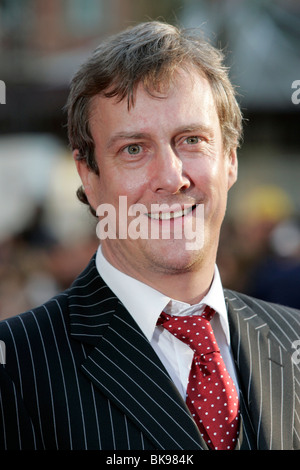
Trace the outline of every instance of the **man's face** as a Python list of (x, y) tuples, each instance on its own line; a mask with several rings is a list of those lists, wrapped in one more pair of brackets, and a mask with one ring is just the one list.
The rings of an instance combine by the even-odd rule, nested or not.
[[(201, 269), (203, 263), (214, 263), (218, 244), (220, 227), (225, 213), (228, 190), (236, 180), (237, 166), (235, 150), (224, 156), (220, 125), (211, 89), (207, 80), (195, 72), (190, 74), (180, 71), (172, 86), (165, 93), (149, 95), (140, 84), (136, 91), (134, 106), (128, 110), (126, 99), (120, 102), (116, 99), (98, 96), (93, 99), (90, 115), (90, 127), (95, 145), (95, 156), (99, 170), (99, 176), (89, 171), (84, 162), (77, 163), (89, 202), (95, 209), (102, 204), (110, 204), (116, 208), (118, 235), (120, 196), (126, 196), (127, 208), (141, 203), (146, 209), (145, 213), (139, 216), (139, 221), (158, 229), (160, 235), (154, 239), (148, 231), (148, 237), (133, 239), (129, 236), (115, 239), (107, 238), (101, 242), (104, 255), (118, 269), (141, 280), (156, 274), (161, 276)], [(185, 234), (199, 226), (196, 217), (198, 209), (202, 204), (204, 208), (204, 244), (194, 249), (188, 249)], [(133, 217), (122, 213), (129, 234)], [(154, 205), (166, 204), (163, 216), (159, 215)], [(167, 206), (174, 206), (176, 211), (174, 219)], [(164, 238), (163, 233), (169, 233), (169, 238)], [(184, 235), (177, 237), (178, 230)], [(181, 212), (184, 207), (188, 209), (185, 213)]]

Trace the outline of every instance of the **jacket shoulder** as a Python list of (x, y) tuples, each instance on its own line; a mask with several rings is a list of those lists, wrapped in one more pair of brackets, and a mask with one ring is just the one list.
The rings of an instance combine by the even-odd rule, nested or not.
[(276, 332), (280, 337), (284, 337), (290, 342), (300, 338), (300, 310), (282, 305), (269, 302), (249, 296), (245, 294), (230, 290), (224, 288), (225, 299), (230, 309), (234, 312), (243, 312), (245, 319), (256, 314), (261, 320), (267, 324), (271, 331)]
[(55, 325), (59, 319), (65, 323), (68, 311), (68, 292), (67, 290), (55, 296), (43, 304), (39, 306), (15, 316), (5, 319), (0, 322), (0, 338), (6, 345), (12, 342), (16, 342), (19, 338), (23, 338), (28, 335), (27, 331), (41, 331), (50, 325)]
[(284, 304), (279, 304), (267, 301), (257, 298), (248, 295), (243, 293), (228, 289), (224, 289), (225, 298), (231, 299), (234, 300), (239, 300), (250, 306), (251, 305), (256, 305), (258, 304), (266, 308), (270, 307), (271, 308), (278, 308), (281, 310), (287, 310), (295, 313), (295, 315), (299, 315), (300, 317), (300, 311), (299, 309), (283, 305)]

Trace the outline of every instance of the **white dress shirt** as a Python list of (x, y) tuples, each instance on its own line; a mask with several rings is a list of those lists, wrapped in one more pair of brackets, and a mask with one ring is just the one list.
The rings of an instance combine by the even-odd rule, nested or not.
[(120, 300), (134, 319), (149, 341), (167, 370), (183, 398), (185, 400), (189, 373), (193, 356), (193, 352), (189, 346), (181, 341), (172, 334), (162, 327), (155, 326), (162, 311), (172, 315), (182, 315), (201, 314), (207, 304), (217, 312), (211, 322), (219, 348), (228, 371), (235, 383), (238, 391), (235, 369), (230, 347), (230, 338), (227, 312), (223, 290), (217, 266), (215, 266), (214, 278), (209, 291), (199, 304), (192, 305), (172, 299), (149, 286), (119, 271), (108, 262), (102, 252), (100, 244), (96, 257), (96, 266), (100, 275), (109, 287)]

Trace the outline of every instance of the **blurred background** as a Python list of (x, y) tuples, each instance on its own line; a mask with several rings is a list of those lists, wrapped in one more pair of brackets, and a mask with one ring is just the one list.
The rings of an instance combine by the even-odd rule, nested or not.
[(292, 99), (293, 83), (300, 79), (300, 0), (0, 0), (0, 78), (1, 82), (0, 111), (0, 319), (17, 314), (38, 305), (68, 286), (86, 265), (98, 244), (95, 233), (96, 221), (75, 196), (79, 181), (70, 153), (67, 140), (65, 107), (70, 79), (79, 66), (104, 37), (141, 21), (160, 19), (184, 27), (201, 28), (212, 42), (226, 51), (233, 83), (238, 87), (239, 99), (245, 119), (244, 143), (239, 153), (239, 180), (230, 193), (228, 211), (223, 228), (218, 259), (224, 286), (269, 300), (300, 308), (300, 92)]

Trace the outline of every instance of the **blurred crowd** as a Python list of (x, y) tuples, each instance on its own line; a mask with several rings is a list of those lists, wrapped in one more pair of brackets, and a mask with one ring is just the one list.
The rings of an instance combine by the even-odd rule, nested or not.
[(254, 188), (247, 198), (241, 201), (241, 210), (225, 221), (221, 237), (218, 261), (224, 286), (265, 300), (300, 309), (300, 216), (286, 192), (279, 187), (266, 185)]
[(25, 227), (23, 231), (6, 239), (0, 243), (0, 319), (18, 314), (41, 304), (69, 286), (74, 279), (84, 268), (96, 249), (98, 241), (94, 236), (86, 237), (81, 241), (72, 241), (71, 243), (61, 242), (47, 235), (40, 223), (41, 220), (38, 215), (35, 221), (29, 226)]
[(41, 304), (68, 286), (86, 265), (89, 259), (95, 251), (98, 243), (95, 228), (97, 220), (90, 215), (88, 209), (77, 201), (76, 191), (80, 183), (72, 157), (60, 140), (50, 134), (21, 135), (3, 136), (0, 141), (0, 319), (20, 313)]

